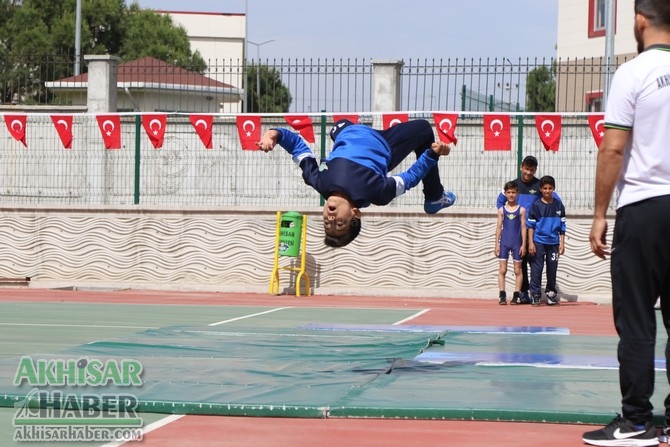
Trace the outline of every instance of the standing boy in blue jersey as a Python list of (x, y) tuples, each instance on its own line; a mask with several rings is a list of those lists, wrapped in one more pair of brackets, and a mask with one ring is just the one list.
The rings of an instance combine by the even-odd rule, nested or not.
[(559, 256), (564, 254), (564, 242), (566, 227), (566, 217), (564, 205), (561, 201), (554, 198), (555, 182), (554, 178), (550, 176), (545, 176), (540, 179), (540, 189), (542, 197), (533, 204), (529, 212), (527, 223), (528, 227), (529, 252), (532, 257), (531, 269), (530, 293), (533, 306), (540, 306), (541, 286), (543, 269), (545, 262), (547, 269), (546, 274), (547, 280), (545, 290), (548, 306), (559, 305), (556, 286), (556, 278)]
[[(326, 235), (324, 242), (331, 247), (340, 247), (348, 244), (359, 234), (361, 227), (361, 208), (374, 204), (385, 205), (423, 181), (424, 211), (429, 215), (454, 204), (456, 197), (453, 192), (445, 192), (440, 180), (437, 164), (440, 155), (449, 155), (450, 145), (436, 141), (433, 129), (427, 120), (415, 120), (395, 125), (381, 132), (361, 124), (355, 124), (347, 120), (339, 120), (332, 128), (330, 135), (334, 143), (330, 156), (319, 164), (310, 149), (298, 134), (285, 129), (269, 129), (256, 145), (263, 151), (271, 151), (277, 143), (286, 150), (302, 170), (305, 183), (313, 187), (325, 200), (323, 211), (323, 224)], [(418, 159), (407, 171), (391, 176), (387, 174), (396, 167), (413, 151)]]
[(498, 283), (499, 287), (499, 304), (503, 305), (507, 304), (505, 286), (505, 278), (510, 254), (513, 260), (515, 279), (515, 289), (511, 303), (520, 304), (520, 290), (522, 286), (522, 272), (521, 265), (526, 249), (526, 209), (519, 205), (517, 201), (519, 188), (516, 181), (509, 181), (504, 186), (504, 191), (507, 201), (498, 211), (498, 216), (496, 230), (496, 237), (495, 254), (499, 261)]

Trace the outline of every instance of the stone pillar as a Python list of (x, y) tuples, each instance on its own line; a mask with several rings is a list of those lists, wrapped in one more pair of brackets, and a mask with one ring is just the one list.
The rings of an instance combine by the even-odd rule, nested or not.
[(83, 60), (88, 61), (88, 74), (87, 107), (89, 113), (117, 113), (117, 76), (119, 57), (108, 55), (85, 55)]
[(402, 60), (372, 60), (373, 67), (372, 108), (372, 112), (397, 111), (400, 109), (400, 102), (401, 86), (400, 71), (403, 64)]

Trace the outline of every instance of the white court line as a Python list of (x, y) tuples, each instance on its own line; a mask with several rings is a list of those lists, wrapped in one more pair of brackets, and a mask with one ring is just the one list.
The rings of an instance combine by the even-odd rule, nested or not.
[(158, 327), (138, 326), (127, 326), (105, 325), (91, 325), (69, 324), (45, 324), (35, 323), (0, 323), (0, 326), (28, 326), (51, 327), (70, 327), (93, 328), (111, 328), (134, 329), (158, 329)]
[(391, 325), (399, 325), (418, 317), (426, 313), (432, 309), (425, 309), (421, 311), (420, 311), (413, 315), (409, 317), (402, 320), (396, 322)]
[[(186, 415), (171, 415), (146, 426), (142, 430), (143, 436), (150, 432), (157, 429), (162, 427), (179, 419)], [(135, 441), (114, 441), (103, 445), (100, 447), (118, 447), (123, 445)]]
[(208, 326), (215, 326), (244, 319), (262, 315), (279, 311), (292, 308), (293, 307), (280, 307), (282, 308), (277, 308), (262, 312), (242, 316), (209, 324)]

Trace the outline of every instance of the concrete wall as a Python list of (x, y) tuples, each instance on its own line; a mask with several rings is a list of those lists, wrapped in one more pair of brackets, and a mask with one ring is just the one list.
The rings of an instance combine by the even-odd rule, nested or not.
[[(3, 243), (0, 247), (0, 278), (30, 278), (32, 287), (111, 287), (159, 289), (267, 292), (273, 265), (276, 211), (244, 209), (182, 209), (172, 208), (70, 206), (37, 208), (3, 207), (0, 213)], [(307, 268), (315, 294), (347, 294), (458, 297), (497, 299), (497, 261), (494, 257), (495, 214), (491, 212), (446, 210), (434, 216), (411, 212), (366, 211), (360, 237), (346, 248), (330, 249), (322, 243), (323, 234), (317, 208), (299, 210), (308, 213)], [(559, 263), (558, 284), (562, 297), (570, 300), (608, 302), (610, 293), (609, 263), (592, 256), (588, 243), (591, 215), (571, 214), (566, 239), (566, 253)], [(280, 292), (294, 293), (295, 274), (283, 270), (280, 274)], [(296, 258), (280, 258), (280, 265), (290, 265)], [(510, 268), (507, 291), (511, 294), (513, 276)]]

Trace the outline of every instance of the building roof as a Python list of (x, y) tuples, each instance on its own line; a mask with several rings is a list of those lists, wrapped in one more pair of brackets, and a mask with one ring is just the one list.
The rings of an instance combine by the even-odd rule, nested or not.
[[(152, 57), (144, 57), (135, 60), (122, 63), (118, 65), (117, 82), (118, 89), (128, 87), (150, 89), (169, 89), (190, 90), (206, 92), (218, 91), (231, 93), (238, 89), (233, 86)], [(75, 89), (86, 88), (88, 83), (88, 72), (76, 76), (72, 76), (45, 83), (48, 88)]]

